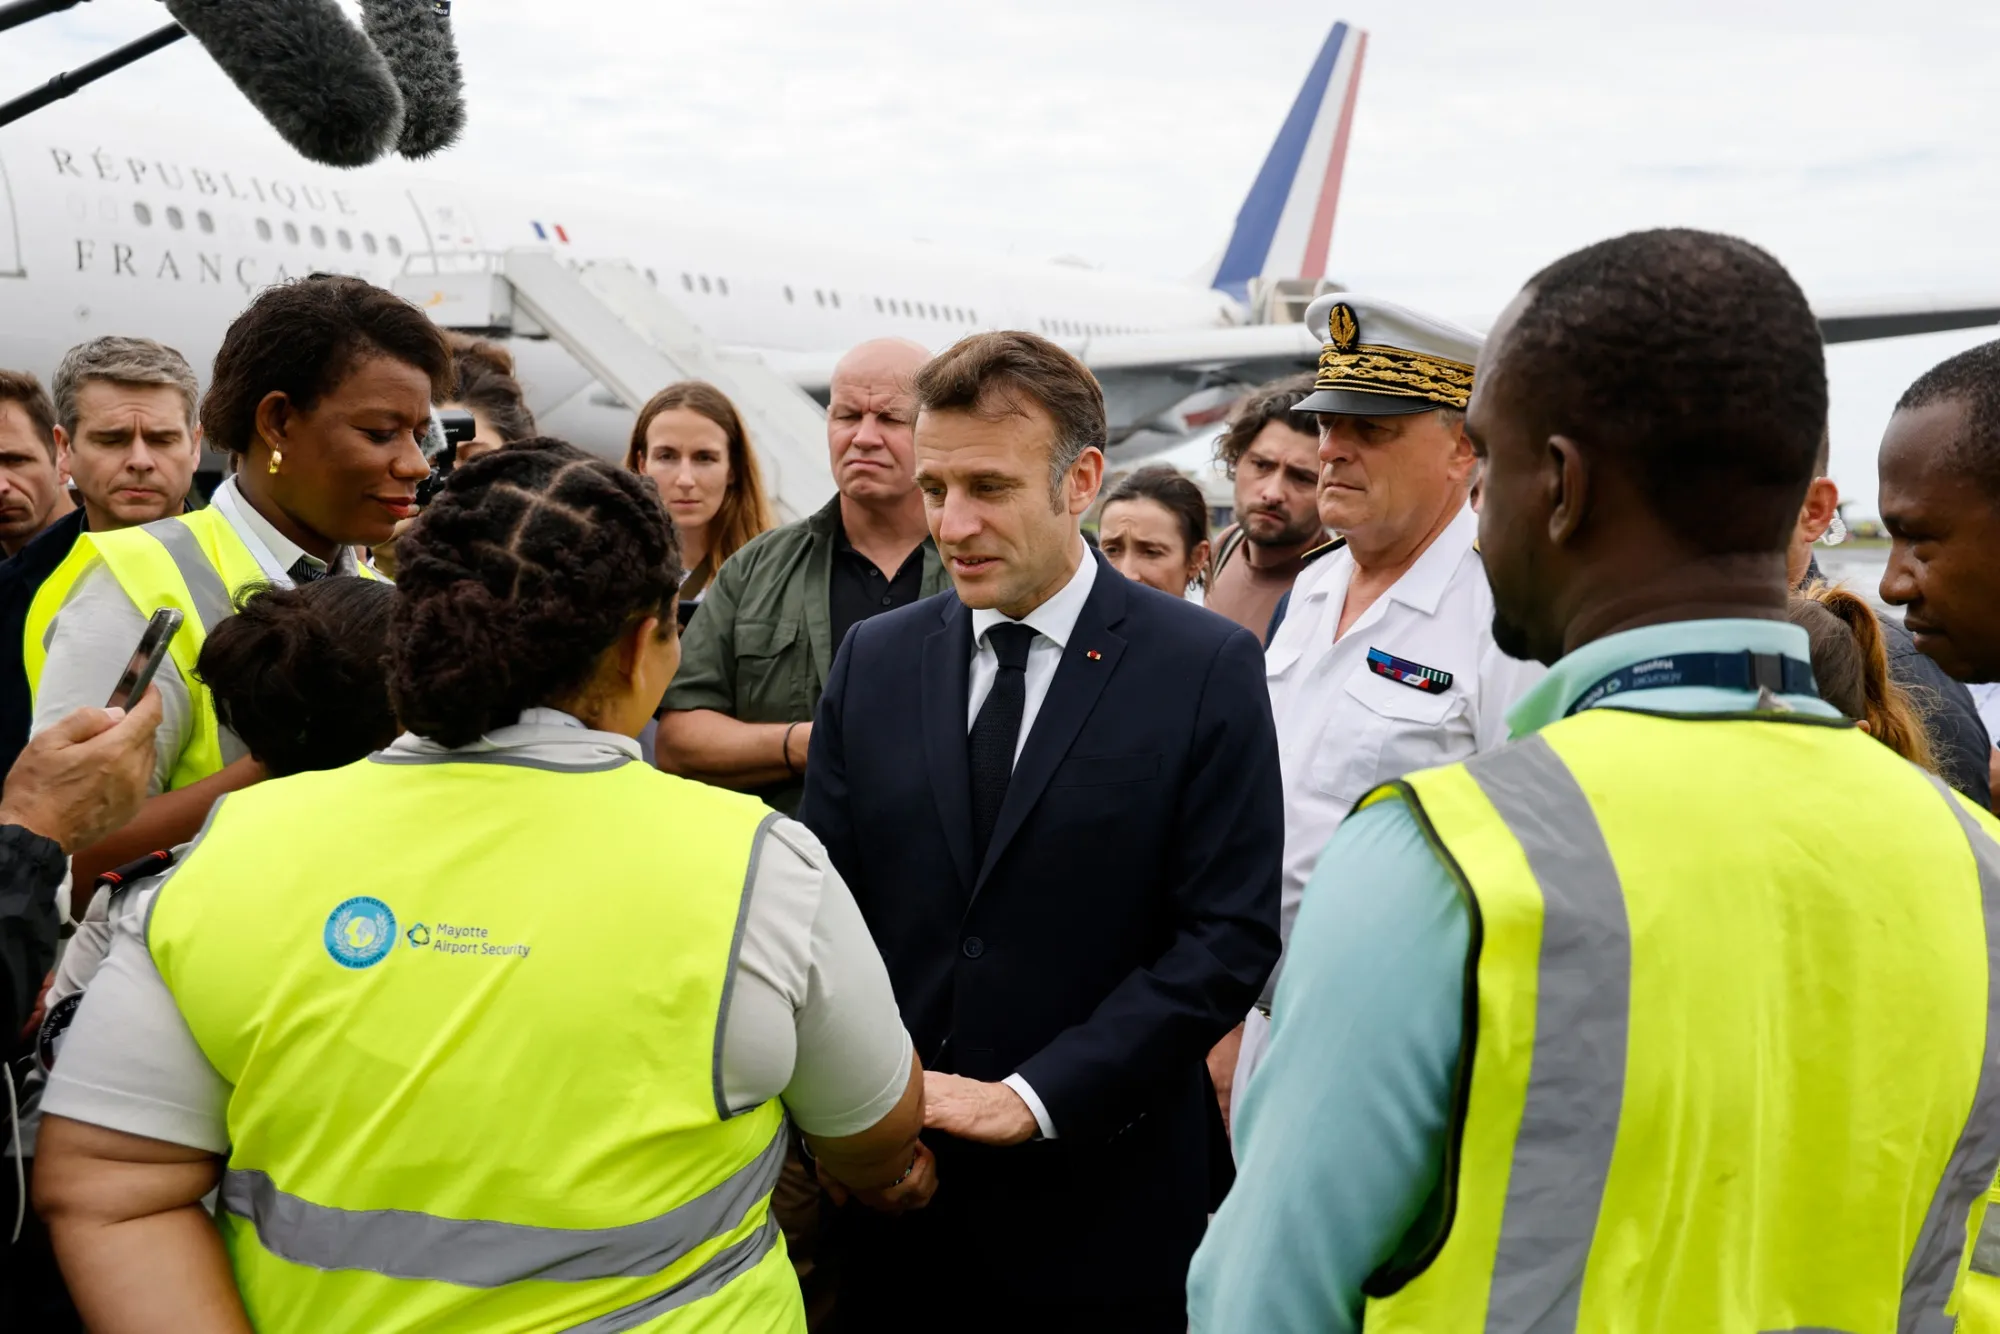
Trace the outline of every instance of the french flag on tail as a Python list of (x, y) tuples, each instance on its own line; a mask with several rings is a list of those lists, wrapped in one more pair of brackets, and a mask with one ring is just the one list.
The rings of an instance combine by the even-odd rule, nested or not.
[(1237, 215), (1235, 227), (1211, 285), (1239, 300), (1247, 300), (1252, 279), (1324, 279), (1367, 40), (1367, 33), (1342, 22), (1335, 23)]

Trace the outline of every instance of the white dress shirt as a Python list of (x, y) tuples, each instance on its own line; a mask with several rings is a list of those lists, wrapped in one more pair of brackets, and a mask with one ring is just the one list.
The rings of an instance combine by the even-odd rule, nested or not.
[[(1086, 543), (1076, 571), (1062, 588), (1019, 621), (993, 608), (972, 611), (973, 653), (968, 684), (967, 728), (969, 733), (997, 677), (999, 666), (997, 652), (987, 640), (987, 631), (999, 624), (1026, 624), (1038, 632), (1031, 643), (1025, 671), (1025, 700), (1014, 755), (1016, 764), (1048, 693), (1063, 652), (1098, 575), (1097, 559)], [(1042, 1139), (1055, 1139), (1056, 1131), (1046, 1107), (1027, 1081), (1016, 1072), (1001, 1081), (1020, 1096), (1035, 1118)]]
[[(1266, 650), (1267, 677), (1279, 743), (1286, 821), (1280, 933), (1287, 942), (1308, 880), (1329, 839), (1360, 797), (1376, 786), (1419, 769), (1464, 760), (1507, 739), (1506, 711), (1543, 676), (1545, 668), (1506, 657), (1492, 641), (1493, 599), (1475, 543), (1478, 518), (1467, 505), (1402, 576), (1336, 639), (1356, 562), (1344, 547), (1307, 566), (1295, 583), (1286, 619)], [(1443, 690), (1421, 690), (1380, 674), (1370, 666), (1370, 649), (1452, 676)], [(1267, 1003), (1276, 984), (1276, 969), (1265, 993)]]
[(1017, 762), (1050, 687), (1062, 654), (1098, 575), (1096, 556), (1086, 545), (1077, 569), (1063, 587), (1019, 621), (991, 608), (972, 611), (973, 655), (970, 668), (967, 716), (968, 734), (997, 677), (999, 667), (996, 649), (987, 640), (987, 631), (999, 624), (1025, 624), (1038, 632), (1030, 647), (1025, 673), (1025, 701), (1014, 757)]

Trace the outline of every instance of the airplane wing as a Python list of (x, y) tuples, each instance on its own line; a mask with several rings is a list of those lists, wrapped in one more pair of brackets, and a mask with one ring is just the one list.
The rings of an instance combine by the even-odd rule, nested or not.
[(2000, 296), (1991, 295), (1975, 300), (1928, 297), (1908, 297), (1821, 307), (1818, 316), (1825, 341), (1830, 344), (1981, 327), (2000, 324)]

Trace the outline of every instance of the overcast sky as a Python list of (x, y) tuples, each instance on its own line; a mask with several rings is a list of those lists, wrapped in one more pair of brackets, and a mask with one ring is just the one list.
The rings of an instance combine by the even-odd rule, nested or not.
[[(1186, 277), (1211, 261), (1328, 25), (1343, 17), (1372, 33), (1330, 263), (1341, 282), (1484, 326), (1534, 269), (1582, 243), (1637, 227), (1684, 223), (1741, 233), (1776, 252), (1820, 304), (1884, 296), (2000, 296), (1999, 5), (1907, 0), (1892, 6), (1850, 0), (1676, 0), (1675, 4), (1349, 0), (1005, 0), (983, 7), (910, 0), (745, 0), (700, 4), (636, 0), (459, 0), (454, 8), (472, 103), (471, 131), (434, 169), (455, 180), (513, 176), (577, 190), (660, 191), (689, 209), (758, 215), (810, 229), (944, 240), (1027, 255), (1067, 255), (1145, 275)], [(1921, 369), (1985, 336), (1974, 332), (1833, 349), (1835, 475), (1863, 512), (1873, 506), (1875, 444), (1894, 397)], [(0, 38), (0, 73), (11, 93), (165, 20), (152, 0), (98, 0)], [(236, 94), (194, 46), (185, 43), (82, 95), (112, 104), (200, 111)]]

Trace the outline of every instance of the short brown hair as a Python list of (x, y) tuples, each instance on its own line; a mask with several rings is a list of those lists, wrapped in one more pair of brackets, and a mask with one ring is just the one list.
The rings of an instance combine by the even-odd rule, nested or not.
[(1319, 433), (1316, 414), (1295, 412), (1297, 404), (1313, 392), (1315, 376), (1309, 372), (1266, 383), (1251, 391), (1234, 408), (1227, 427), (1217, 441), (1216, 457), (1232, 480), (1243, 454), (1272, 421), (1282, 421), (1291, 430), (1316, 440)]
[(54, 411), (50, 398), (37, 378), (30, 373), (0, 369), (0, 403), (12, 402), (20, 405), (44, 443), (52, 462), (57, 455), (54, 440)]
[(53, 377), (53, 397), (57, 418), (66, 433), (73, 437), (80, 426), (76, 397), (83, 386), (93, 380), (128, 386), (160, 386), (176, 388), (184, 403), (184, 418), (191, 431), (196, 422), (198, 389), (196, 375), (183, 356), (176, 350), (154, 340), (111, 335), (93, 339), (69, 349)]
[(726, 559), (756, 536), (776, 526), (763, 486), (760, 470), (740, 416), (732, 401), (719, 389), (705, 381), (691, 380), (674, 383), (655, 394), (639, 412), (627, 449), (625, 465), (630, 472), (643, 474), (647, 433), (653, 421), (664, 412), (677, 409), (691, 411), (715, 424), (726, 435), (731, 481), (710, 528), (711, 534), (704, 562), (710, 572), (718, 570)]
[(226, 452), (243, 455), (253, 444), (257, 406), (273, 391), (284, 393), (300, 410), (311, 410), (323, 396), (335, 389), (360, 361), (383, 356), (419, 369), (430, 379), (433, 401), (442, 401), (452, 388), (453, 357), (443, 334), (421, 310), (399, 296), (358, 278), (318, 273), (265, 289), (230, 326), (216, 355), (211, 383), (200, 407), (209, 443)]
[(1103, 392), (1095, 377), (1078, 359), (1053, 342), (1022, 331), (1003, 331), (972, 334), (932, 359), (916, 374), (914, 389), (920, 412), (963, 412), (989, 419), (1024, 414), (1022, 398), (1028, 399), (1050, 415), (1057, 429), (1050, 459), (1052, 492), (1059, 492), (1063, 477), (1086, 448), (1104, 449), (1108, 440)]

